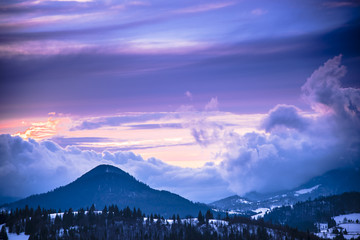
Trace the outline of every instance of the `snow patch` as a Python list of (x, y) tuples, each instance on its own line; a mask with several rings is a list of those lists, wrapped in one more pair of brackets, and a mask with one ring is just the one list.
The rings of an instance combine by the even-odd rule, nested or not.
[(252, 210), (258, 214), (251, 216), (252, 219), (255, 219), (264, 217), (265, 214), (271, 210), (268, 208), (259, 208), (255, 210)]
[(248, 201), (240, 198), (241, 199), (237, 199), (236, 202), (239, 203), (250, 204), (252, 203)]
[(320, 185), (321, 184), (317, 185), (311, 188), (306, 189), (302, 189), (295, 192), (294, 196), (298, 196), (304, 194), (310, 193), (314, 190), (318, 188)]
[[(63, 218), (64, 212), (60, 212), (62, 213), (53, 213), (48, 215), (50, 215), (50, 219), (53, 220), (55, 219), (57, 215), (61, 218)], [(94, 214), (98, 214), (96, 215), (102, 214), (102, 211), (94, 211)], [(79, 213), (76, 211), (74, 211), (73, 214), (75, 216)], [(85, 215), (88, 214), (88, 211), (85, 211)]]
[(240, 215), (243, 213), (241, 211), (237, 210), (231, 210), (226, 212), (229, 214), (232, 215)]
[[(25, 233), (23, 232), (18, 235), (15, 233), (10, 233), (9, 234), (8, 229), (7, 227), (5, 228), (7, 233), (8, 237), (9, 240), (27, 240), (29, 239), (29, 235), (25, 235)], [(3, 225), (4, 225), (6, 224), (2, 224), (0, 225), (0, 229), (1, 229)]]

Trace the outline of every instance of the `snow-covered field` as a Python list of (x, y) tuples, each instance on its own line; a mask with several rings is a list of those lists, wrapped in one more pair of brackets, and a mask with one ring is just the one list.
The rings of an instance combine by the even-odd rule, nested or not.
[[(325, 233), (325, 232), (323, 233), (318, 233), (314, 234), (317, 235), (319, 237), (328, 239), (332, 239), (336, 237), (338, 235), (330, 233)], [(360, 235), (353, 235), (349, 234), (347, 235), (343, 235), (345, 239), (355, 239)]]
[[(351, 213), (353, 214), (349, 214), (337, 216), (333, 217), (334, 221), (335, 219), (336, 224), (346, 223), (350, 220), (354, 222), (355, 224), (356, 220), (358, 220), (360, 224), (360, 213)], [(345, 222), (343, 221), (346, 220)]]
[[(29, 238), (29, 237), (27, 234), (26, 236), (24, 232), (19, 234), (18, 236), (16, 233), (10, 233), (8, 232), (8, 228), (6, 228), (6, 230), (9, 240), (28, 240)], [(0, 224), (0, 229), (1, 229), (3, 225), (6, 225), (4, 224)]]
[(350, 234), (360, 234), (360, 224), (352, 223), (347, 223), (345, 224), (341, 224), (338, 226), (344, 229), (346, 229), (346, 231)]
[[(360, 223), (356, 223), (356, 219), (360, 221), (360, 213), (353, 213), (351, 214), (341, 215), (333, 217), (335, 221), (337, 226), (336, 227), (347, 231), (347, 234), (343, 234), (345, 239), (358, 238), (360, 235)], [(332, 233), (334, 228), (330, 228), (327, 232), (317, 233), (316, 235), (323, 238), (327, 238), (332, 239), (336, 237), (336, 236), (337, 235)]]
[(27, 235), (25, 235), (24, 231), (22, 234), (21, 232), (18, 236), (16, 233), (7, 233), (8, 235), (9, 240), (28, 240), (29, 238), (29, 236)]

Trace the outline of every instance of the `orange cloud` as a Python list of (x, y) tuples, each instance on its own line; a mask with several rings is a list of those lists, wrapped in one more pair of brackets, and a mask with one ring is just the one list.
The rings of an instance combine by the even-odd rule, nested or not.
[(54, 119), (50, 116), (46, 122), (37, 122), (31, 123), (31, 127), (30, 127), (23, 132), (18, 132), (12, 135), (13, 136), (19, 136), (23, 138), (23, 139), (27, 139), (31, 138), (36, 140), (40, 140), (52, 137), (53, 136), (58, 133), (58, 126), (60, 122), (60, 120), (58, 119)]

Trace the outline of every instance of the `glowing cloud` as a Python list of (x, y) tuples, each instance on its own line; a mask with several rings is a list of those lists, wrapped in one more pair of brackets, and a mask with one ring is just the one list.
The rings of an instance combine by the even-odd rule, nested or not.
[(18, 132), (12, 135), (15, 136), (19, 136), (24, 139), (29, 139), (29, 138), (37, 140), (40, 140), (49, 138), (57, 134), (58, 132), (58, 125), (60, 124), (60, 120), (58, 119), (54, 119), (50, 116), (46, 122), (38, 122), (32, 123), (30, 128), (29, 128), (23, 132)]

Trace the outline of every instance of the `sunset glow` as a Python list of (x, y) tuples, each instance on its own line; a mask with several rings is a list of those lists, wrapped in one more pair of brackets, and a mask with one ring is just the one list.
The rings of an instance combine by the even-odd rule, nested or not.
[[(359, 2), (330, 0), (281, 1), (165, 1), (60, 0), (16, 1), (5, 0), (0, 3), (0, 134), (0, 182), (11, 182), (11, 187), (0, 184), (0, 196), (22, 197), (43, 192), (68, 183), (99, 164), (109, 164), (119, 167), (154, 188), (170, 190), (194, 201), (210, 201), (235, 194), (244, 194), (252, 191), (265, 192), (289, 189), (313, 177), (335, 168), (359, 166), (360, 113)], [(23, 188), (16, 190), (16, 186), (22, 184)], [(212, 187), (219, 190), (213, 195)], [(58, 176), (48, 181), (49, 176)]]

